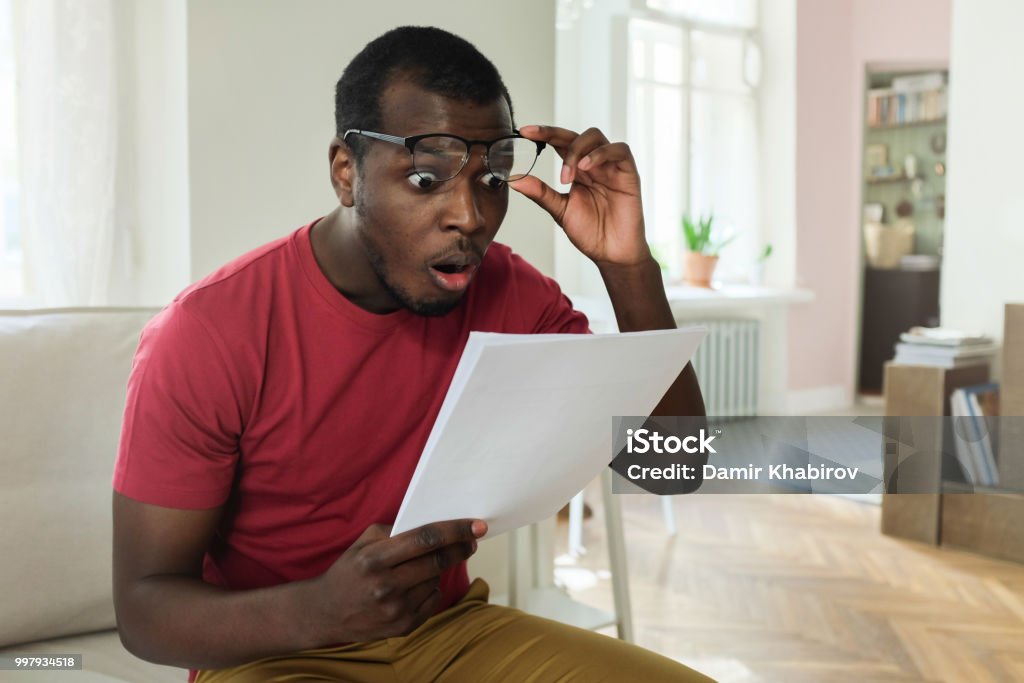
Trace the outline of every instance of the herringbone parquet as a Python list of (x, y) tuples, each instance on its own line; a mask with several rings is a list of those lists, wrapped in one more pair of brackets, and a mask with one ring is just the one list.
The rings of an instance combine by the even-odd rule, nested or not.
[[(679, 536), (668, 538), (655, 496), (623, 496), (623, 504), (637, 642), (727, 682), (889, 682), (932, 681), (967, 683), (1024, 681), (1024, 566), (889, 538), (879, 532), (879, 508), (839, 498), (820, 495), (700, 495), (674, 499)], [(588, 552), (576, 565), (596, 571), (607, 567), (600, 507), (584, 529)], [(608, 609), (612, 607), (609, 581), (600, 578), (592, 588), (574, 591), (576, 599)]]

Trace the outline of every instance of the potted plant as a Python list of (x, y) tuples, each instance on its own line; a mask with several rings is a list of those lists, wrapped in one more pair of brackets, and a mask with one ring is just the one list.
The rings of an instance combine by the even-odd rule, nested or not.
[(712, 240), (713, 213), (705, 217), (701, 217), (695, 222), (689, 215), (685, 215), (682, 220), (682, 225), (687, 251), (684, 256), (684, 278), (687, 284), (699, 287), (710, 288), (714, 270), (717, 264), (719, 251), (736, 237), (731, 236), (723, 240)]

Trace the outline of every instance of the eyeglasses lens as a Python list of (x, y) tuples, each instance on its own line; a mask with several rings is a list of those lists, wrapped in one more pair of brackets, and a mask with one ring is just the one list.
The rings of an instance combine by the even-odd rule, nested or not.
[(538, 155), (537, 144), (533, 141), (523, 138), (504, 138), (491, 146), (488, 159), (489, 168), (495, 175), (505, 181), (512, 181), (517, 180), (529, 174), (535, 163)]
[(435, 181), (444, 181), (452, 178), (460, 172), (468, 157), (468, 151), (465, 144), (459, 139), (443, 136), (431, 136), (419, 140), (414, 147), (413, 162), (417, 174)]
[[(416, 143), (413, 154), (413, 162), (417, 175), (435, 181), (444, 181), (452, 178), (460, 172), (467, 161), (469, 152), (461, 140), (445, 136), (431, 136), (421, 139)], [(535, 163), (538, 153), (536, 143), (528, 139), (511, 137), (502, 139), (491, 145), (487, 161), (490, 172), (503, 181), (514, 181), (528, 175)]]

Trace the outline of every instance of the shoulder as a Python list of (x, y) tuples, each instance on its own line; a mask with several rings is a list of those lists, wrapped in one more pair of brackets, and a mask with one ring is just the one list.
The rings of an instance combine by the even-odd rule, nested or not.
[(576, 311), (555, 280), (545, 275), (505, 244), (492, 243), (482, 263), (469, 306), (496, 331), (528, 333), (545, 332), (586, 332), (588, 327), (585, 316)]
[(306, 227), (258, 247), (230, 261), (180, 292), (147, 326), (144, 332), (142, 351), (147, 344), (175, 348), (208, 349), (211, 355), (219, 355), (227, 362), (258, 361), (261, 341), (266, 335), (262, 333), (274, 318), (275, 300), (286, 297), (292, 282), (300, 279), (296, 241)]
[(538, 269), (505, 244), (494, 242), (489, 248), (485, 256), (480, 270), (479, 279), (488, 285), (511, 284), (558, 289), (558, 285), (553, 279), (546, 276)]
[(208, 275), (187, 287), (175, 297), (174, 302), (196, 308), (206, 301), (228, 298), (253, 291), (255, 285), (261, 282), (267, 284), (275, 275), (288, 269), (288, 262), (293, 258), (294, 242), (298, 233), (293, 233), (267, 243), (231, 260)]

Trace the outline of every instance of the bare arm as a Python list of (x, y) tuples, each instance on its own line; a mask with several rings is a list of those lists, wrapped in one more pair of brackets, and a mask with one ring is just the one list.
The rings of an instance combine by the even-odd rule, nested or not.
[(339, 643), (368, 640), (405, 634), (434, 613), (440, 601), (439, 576), (444, 569), (467, 558), (475, 549), (475, 539), (487, 532), (484, 523), (465, 520), (432, 524), (389, 539), (387, 526), (370, 526), (323, 576), (263, 589), (233, 591), (207, 584), (201, 578), (202, 558), (221, 517), (222, 508), (197, 511), (165, 508), (141, 503), (114, 492), (113, 506), (114, 528), (113, 582), (115, 609), (122, 642), (131, 653), (150, 661), (189, 668), (225, 668), (268, 656)]
[[(558, 127), (529, 125), (520, 127), (520, 133), (528, 138), (549, 143), (562, 158), (561, 183), (571, 183), (568, 193), (559, 193), (532, 175), (510, 183), (512, 188), (531, 199), (552, 216), (575, 247), (597, 265), (606, 286), (621, 332), (676, 328), (665, 293), (659, 268), (652, 256), (646, 241), (638, 171), (629, 147), (623, 142), (610, 143), (600, 130), (592, 128), (580, 133)], [(696, 376), (688, 363), (654, 411), (655, 415), (705, 416), (705, 408)]]
[[(622, 332), (677, 328), (664, 289), (660, 268), (652, 256), (646, 261), (634, 266), (621, 266), (599, 265), (599, 269), (613, 305), (619, 329)], [(651, 414), (657, 416), (705, 416), (706, 411), (700, 387), (691, 363), (687, 364)]]

